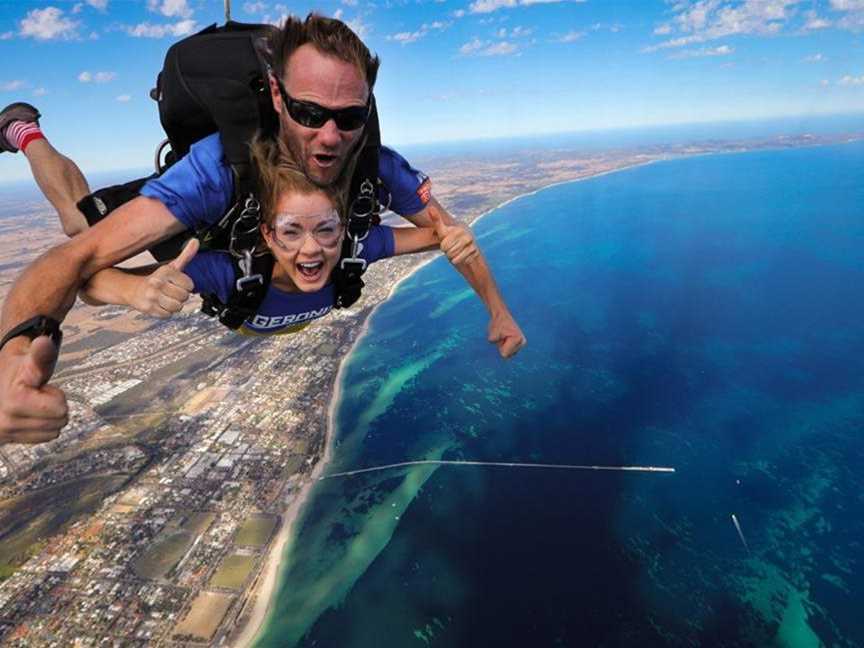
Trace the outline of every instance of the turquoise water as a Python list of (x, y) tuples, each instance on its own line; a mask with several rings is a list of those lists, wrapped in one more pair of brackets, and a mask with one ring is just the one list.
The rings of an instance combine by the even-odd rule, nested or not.
[[(552, 188), (500, 208), (475, 227), (512, 309), (524, 328), (530, 343), (515, 361), (503, 363), (485, 340), (486, 314), (447, 263), (439, 260), (417, 272), (373, 317), (371, 329), (347, 365), (331, 472), (424, 458), (675, 466), (675, 475), (603, 473), (468, 467), (422, 467), (323, 481), (303, 513), (261, 646), (864, 646), (864, 620), (858, 612), (864, 591), (864, 440), (864, 305), (864, 189), (861, 178), (864, 144), (844, 146), (712, 156), (665, 162)], [(745, 550), (730, 519), (736, 514), (751, 551)]]

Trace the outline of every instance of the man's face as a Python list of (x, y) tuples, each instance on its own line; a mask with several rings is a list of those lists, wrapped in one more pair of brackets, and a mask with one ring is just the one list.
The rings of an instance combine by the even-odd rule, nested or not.
[[(353, 65), (322, 53), (308, 43), (297, 49), (287, 62), (283, 82), (288, 96), (299, 101), (311, 102), (330, 109), (339, 109), (355, 106), (366, 106), (369, 89), (360, 71)], [(332, 118), (319, 128), (304, 127), (292, 119), (282, 101), (276, 82), (271, 79), (271, 94), (276, 111), (280, 114), (280, 131), (294, 158), (310, 181), (320, 186), (328, 186), (338, 178), (346, 163), (353, 147), (363, 132), (362, 127), (351, 131), (339, 130)]]

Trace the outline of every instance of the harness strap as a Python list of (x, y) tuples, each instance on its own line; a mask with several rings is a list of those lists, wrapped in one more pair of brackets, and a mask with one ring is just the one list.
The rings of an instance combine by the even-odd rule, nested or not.
[(235, 272), (235, 283), (227, 303), (222, 302), (216, 294), (203, 295), (202, 313), (217, 317), (221, 323), (232, 330), (236, 330), (247, 320), (254, 316), (265, 296), (271, 280), (275, 259), (269, 254), (254, 257), (250, 252), (243, 259), (232, 258)]
[(366, 125), (365, 139), (351, 183), (349, 212), (346, 236), (342, 245), (340, 260), (332, 275), (335, 297), (334, 308), (343, 308), (350, 307), (358, 300), (365, 284), (361, 278), (367, 267), (366, 260), (359, 256), (361, 242), (366, 238), (372, 226), (379, 224), (381, 207), (377, 195), (381, 182), (379, 178), (379, 165), (380, 131), (374, 95), (370, 99), (370, 116)]

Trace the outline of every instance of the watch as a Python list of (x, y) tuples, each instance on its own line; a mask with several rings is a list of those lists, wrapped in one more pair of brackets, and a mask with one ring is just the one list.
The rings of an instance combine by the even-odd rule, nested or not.
[(0, 342), (0, 350), (10, 340), (16, 337), (25, 336), (33, 340), (40, 336), (46, 335), (50, 337), (56, 346), (60, 346), (62, 339), (62, 332), (60, 326), (60, 322), (52, 318), (42, 315), (38, 315), (16, 326), (5, 335)]

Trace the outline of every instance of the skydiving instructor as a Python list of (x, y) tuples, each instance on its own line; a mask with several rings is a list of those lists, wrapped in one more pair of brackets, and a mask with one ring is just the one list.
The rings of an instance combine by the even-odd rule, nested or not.
[[(41, 255), (18, 277), (3, 304), (0, 333), (7, 340), (0, 351), (0, 442), (39, 443), (56, 438), (69, 419), (65, 393), (48, 383), (58, 355), (59, 334), (45, 317), (60, 321), (72, 306), (80, 289), (97, 272), (118, 272), (113, 266), (186, 229), (175, 213), (217, 209), (207, 197), (207, 184), (215, 178), (232, 179), (218, 169), (221, 159), (211, 160), (213, 168), (202, 169), (200, 186), (183, 187), (173, 195), (148, 194), (148, 189), (91, 227), (73, 205), (90, 191), (75, 163), (56, 152), (41, 135), (37, 113), (28, 114), (18, 106), (14, 114), (0, 112), (0, 151), (24, 150), (39, 186), (57, 209), (70, 240)], [(379, 61), (343, 22), (310, 14), (305, 21), (291, 16), (272, 38), (275, 77), (270, 80), (272, 103), (279, 117), (279, 138), (308, 179), (322, 188), (337, 183), (364, 129), (351, 121), (358, 108), (367, 106)], [(513, 356), (525, 343), (525, 338), (500, 294), (485, 260), (481, 253), (471, 262), (457, 267), (490, 311), (488, 338), (505, 358)], [(401, 197), (391, 185), (392, 208), (418, 226), (433, 227), (436, 220), (452, 226), (454, 218), (433, 198), (425, 177)], [(411, 167), (398, 154), (382, 147), (380, 176), (387, 185), (387, 174), (397, 178)], [(172, 167), (182, 170), (186, 157)]]

